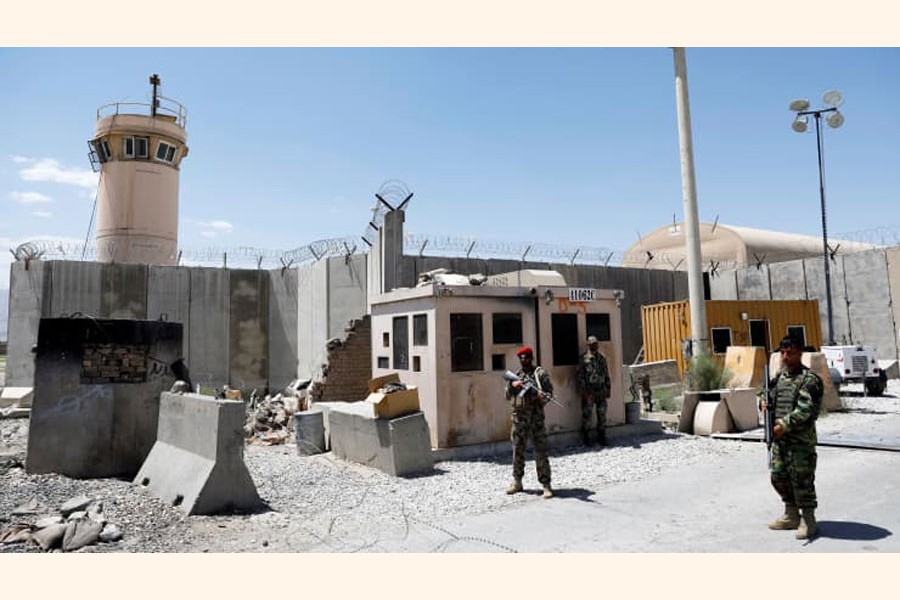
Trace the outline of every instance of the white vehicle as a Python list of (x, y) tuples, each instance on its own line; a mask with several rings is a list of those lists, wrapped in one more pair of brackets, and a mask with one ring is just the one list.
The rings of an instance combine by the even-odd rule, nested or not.
[(827, 361), (832, 382), (838, 390), (843, 383), (864, 383), (866, 395), (881, 396), (885, 389), (887, 382), (885, 373), (879, 368), (875, 348), (871, 346), (853, 345), (843, 346), (822, 346), (821, 350)]

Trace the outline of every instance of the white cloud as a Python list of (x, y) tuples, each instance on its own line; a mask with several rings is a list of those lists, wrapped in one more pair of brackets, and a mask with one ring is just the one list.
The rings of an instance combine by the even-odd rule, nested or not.
[(207, 224), (206, 225), (212, 229), (226, 233), (230, 233), (234, 228), (232, 224), (226, 221), (216, 220), (218, 221), (213, 221)]
[(234, 225), (229, 222), (222, 220), (216, 220), (207, 222), (199, 221), (193, 222), (201, 229), (199, 235), (208, 238), (213, 238), (220, 234), (228, 234), (232, 233), (234, 229)]
[(41, 218), (48, 218), (53, 216), (53, 213), (48, 211), (35, 211), (31, 213), (31, 214), (36, 217)]
[(26, 181), (45, 181), (77, 186), (93, 190), (97, 186), (98, 174), (88, 169), (68, 168), (61, 165), (57, 160), (46, 158), (33, 159), (24, 157), (13, 156), (13, 162), (26, 166), (19, 171), (20, 178)]
[(10, 199), (21, 204), (27, 204), (48, 203), (52, 201), (50, 197), (40, 193), (32, 191), (22, 192), (14, 191), (9, 193)]
[(17, 164), (23, 164), (29, 162), (30, 159), (26, 157), (21, 156), (17, 155), (13, 155), (10, 157), (12, 161), (13, 162)]

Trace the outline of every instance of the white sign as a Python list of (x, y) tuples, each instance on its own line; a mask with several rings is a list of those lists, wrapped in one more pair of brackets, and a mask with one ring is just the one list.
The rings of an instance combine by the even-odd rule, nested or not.
[(569, 297), (569, 301), (578, 302), (585, 302), (594, 301), (596, 298), (596, 290), (589, 288), (569, 288), (568, 293)]

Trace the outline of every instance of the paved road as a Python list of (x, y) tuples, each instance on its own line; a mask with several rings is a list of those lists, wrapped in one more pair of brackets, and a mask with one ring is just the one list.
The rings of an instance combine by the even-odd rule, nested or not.
[(873, 552), (900, 552), (900, 484), (900, 453), (828, 447), (820, 447), (817, 481), (821, 535), (810, 543), (794, 539), (793, 532), (769, 531), (765, 525), (783, 507), (769, 485), (764, 450), (759, 442), (721, 441), (747, 447), (730, 456), (714, 458), (704, 465), (676, 469), (653, 479), (596, 490), (568, 490), (560, 487), (557, 498), (543, 501), (534, 489), (534, 502), (495, 513), (412, 526), (407, 536), (383, 540), (371, 551), (412, 552)]

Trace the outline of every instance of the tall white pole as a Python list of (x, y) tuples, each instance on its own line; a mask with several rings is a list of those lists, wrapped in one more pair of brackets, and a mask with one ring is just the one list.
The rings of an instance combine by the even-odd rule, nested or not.
[(685, 240), (687, 261), (692, 344), (693, 355), (706, 354), (708, 345), (705, 304), (703, 289), (700, 237), (693, 158), (690, 114), (685, 49), (674, 47), (675, 80), (684, 209)]

